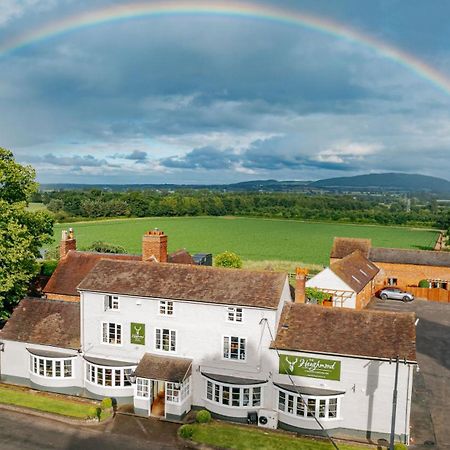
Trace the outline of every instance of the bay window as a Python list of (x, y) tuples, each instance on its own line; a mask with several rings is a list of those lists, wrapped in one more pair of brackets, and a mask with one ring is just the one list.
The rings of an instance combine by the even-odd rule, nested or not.
[[(73, 373), (73, 358), (59, 358), (30, 355), (30, 369), (31, 373), (47, 378), (71, 378)], [(64, 366), (64, 370), (60, 369)]]
[(86, 380), (91, 383), (97, 385), (107, 387), (127, 387), (131, 386), (131, 382), (129, 378), (133, 370), (131, 367), (123, 368), (125, 367), (118, 367), (102, 366), (91, 363), (86, 363)]
[(206, 397), (209, 401), (227, 406), (236, 407), (257, 407), (261, 406), (261, 386), (251, 386), (233, 385), (207, 380), (206, 389)]

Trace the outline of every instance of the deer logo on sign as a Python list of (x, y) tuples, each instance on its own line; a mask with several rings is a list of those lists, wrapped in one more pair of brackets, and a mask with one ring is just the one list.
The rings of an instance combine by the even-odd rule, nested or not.
[(293, 361), (289, 361), (289, 360), (286, 356), (285, 360), (289, 367), (289, 371), (292, 372), (294, 371), (295, 366), (296, 362), (297, 364), (298, 358), (294, 358), (296, 359)]
[(141, 332), (142, 326), (139, 326), (139, 327), (135, 325), (134, 328), (136, 335), (140, 336), (141, 334)]

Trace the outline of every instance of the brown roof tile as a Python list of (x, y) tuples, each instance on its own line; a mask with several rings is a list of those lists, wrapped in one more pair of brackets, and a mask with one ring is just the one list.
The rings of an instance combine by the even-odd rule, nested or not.
[(18, 305), (4, 327), (0, 332), (0, 338), (2, 339), (67, 348), (78, 349), (80, 346), (80, 312), (78, 303), (49, 300), (37, 298), (25, 298)]
[(450, 267), (450, 252), (443, 251), (419, 250), (388, 248), (371, 248), (369, 256), (370, 260), (375, 262), (398, 264), (425, 265), (425, 266)]
[(194, 265), (195, 263), (192, 257), (189, 252), (188, 253), (185, 249), (181, 249), (177, 251), (168, 255), (168, 262), (170, 263), (183, 264), (189, 264)]
[(99, 292), (105, 292), (143, 297), (164, 298), (195, 301), (208, 303), (231, 304), (276, 309), (278, 305), (287, 278), (285, 274), (273, 272), (260, 272), (235, 269), (215, 268), (204, 266), (163, 263), (118, 261), (104, 259), (99, 261), (79, 286), (80, 290)]
[(169, 356), (162, 356), (146, 353), (140, 361), (135, 371), (136, 376), (144, 378), (180, 383), (191, 374), (192, 366), (192, 359)]
[(335, 237), (334, 239), (330, 257), (337, 259), (343, 258), (348, 255), (352, 253), (356, 250), (360, 250), (366, 258), (368, 257), (371, 246), (371, 239), (348, 238), (342, 237)]
[(360, 250), (357, 250), (349, 255), (331, 264), (330, 269), (351, 288), (358, 293), (376, 276), (380, 269), (377, 267), (362, 254)]
[(58, 265), (44, 289), (44, 293), (74, 296), (78, 296), (77, 286), (86, 276), (99, 260), (104, 258), (116, 260), (141, 260), (140, 256), (134, 255), (112, 254), (90, 252), (70, 251), (67, 255), (59, 261)]
[(280, 321), (276, 338), (271, 347), (281, 350), (299, 351), (384, 359), (394, 358), (398, 355), (401, 359), (405, 358), (409, 361), (416, 361), (416, 344), (415, 313), (397, 313), (367, 310), (356, 310), (344, 308), (326, 308), (322, 306), (306, 304), (289, 304), (285, 305)]

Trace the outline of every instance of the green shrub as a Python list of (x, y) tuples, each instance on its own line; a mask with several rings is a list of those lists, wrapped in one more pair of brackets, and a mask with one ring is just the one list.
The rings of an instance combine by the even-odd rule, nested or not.
[(83, 250), (93, 252), (101, 253), (122, 254), (127, 253), (125, 248), (121, 246), (102, 241), (97, 241), (93, 242), (88, 246), (83, 249)]
[(235, 268), (242, 268), (242, 261), (240, 257), (236, 254), (232, 252), (226, 251), (225, 252), (218, 254), (215, 258), (214, 262), (216, 267)]
[(322, 304), (324, 300), (326, 300), (330, 299), (330, 293), (328, 293), (324, 292), (319, 289), (310, 287), (305, 288), (305, 294), (310, 303), (318, 304)]
[(88, 413), (88, 418), (97, 418), (97, 407), (93, 406), (94, 407), (89, 408)]
[(103, 410), (112, 408), (113, 405), (112, 400), (111, 398), (103, 398), (101, 402), (101, 409)]
[(196, 421), (199, 423), (209, 423), (211, 420), (211, 415), (209, 411), (205, 410), (201, 410), (197, 412), (196, 417)]
[(430, 285), (429, 281), (424, 279), (425, 280), (421, 280), (418, 284), (419, 287), (422, 288), (429, 288), (430, 286)]
[(50, 259), (52, 260), (44, 260), (41, 264), (41, 274), (45, 276), (51, 276), (56, 268), (57, 264), (58, 266), (58, 261), (54, 259)]
[(179, 431), (180, 438), (181, 437), (185, 439), (191, 439), (193, 435), (194, 431), (192, 425), (182, 425)]
[(401, 443), (396, 443), (394, 446), (394, 450), (407, 450), (408, 448), (405, 444)]

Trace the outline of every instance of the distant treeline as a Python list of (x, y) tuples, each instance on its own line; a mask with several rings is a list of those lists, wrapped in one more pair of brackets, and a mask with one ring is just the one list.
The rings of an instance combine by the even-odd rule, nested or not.
[(101, 190), (73, 191), (64, 190), (42, 193), (34, 201), (43, 201), (47, 208), (54, 213), (57, 221), (71, 221), (84, 218), (123, 217), (173, 216), (222, 216), (227, 215), (283, 218), (322, 221), (337, 221), (357, 223), (367, 223), (389, 225), (411, 225), (434, 226), (447, 229), (450, 224), (450, 208), (438, 207), (436, 201), (432, 200), (426, 203), (412, 199), (408, 205), (402, 197), (385, 196), (359, 197), (340, 195), (313, 195), (286, 193), (221, 193), (205, 191), (168, 192), (148, 191), (111, 192)]

